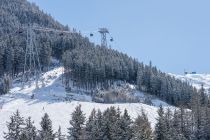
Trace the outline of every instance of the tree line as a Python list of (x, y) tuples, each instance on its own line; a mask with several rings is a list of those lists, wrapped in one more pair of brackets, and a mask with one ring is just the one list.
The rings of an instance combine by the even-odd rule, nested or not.
[(40, 123), (41, 129), (37, 130), (33, 122), (30, 117), (25, 120), (18, 111), (11, 116), (9, 122), (7, 122), (8, 131), (3, 134), (5, 134), (4, 138), (7, 140), (52, 140), (56, 139), (61, 140), (67, 140), (65, 139), (72, 140), (140, 140), (138, 139), (152, 140), (154, 136), (149, 122), (147, 116), (143, 110), (139, 116), (133, 121), (131, 119), (126, 109), (122, 113), (119, 108), (112, 107), (108, 108), (103, 112), (93, 109), (90, 115), (86, 121), (85, 115), (81, 109), (81, 104), (75, 108), (75, 110), (71, 115), (71, 119), (69, 122), (68, 135), (63, 135), (61, 132), (61, 127), (59, 127), (58, 131), (54, 132), (52, 128), (52, 122), (49, 117), (47, 113), (44, 114)]
[(182, 105), (180, 108), (173, 111), (172, 112), (169, 108), (165, 111), (161, 106), (158, 112), (158, 116), (157, 123), (155, 129), (155, 139), (158, 140), (209, 140), (210, 138), (210, 108), (205, 105), (197, 105), (201, 102), (197, 99), (193, 100), (195, 101), (193, 105), (192, 110), (184, 109)]
[(177, 79), (159, 70), (154, 66), (153, 66), (151, 61), (149, 65), (146, 65), (124, 54), (112, 49), (99, 46), (95, 46), (95, 45), (84, 40), (84, 42), (82, 45), (70, 50), (65, 51), (63, 55), (63, 62), (65, 70), (65, 84), (68, 89), (75, 86), (79, 88), (85, 89), (93, 92), (98, 90), (95, 89), (108, 89), (114, 82), (119, 80), (127, 82), (133, 84), (137, 85), (139, 90), (156, 96), (164, 100), (173, 105), (177, 105), (182, 104), (189, 106), (190, 101), (195, 94), (198, 94), (198, 90), (188, 83)]
[(11, 116), (9, 122), (7, 122), (8, 131), (5, 134), (5, 140), (52, 140), (56, 139), (61, 140), (67, 139), (72, 140), (206, 140), (210, 139), (210, 110), (207, 103), (202, 104), (203, 99), (196, 95), (191, 102), (192, 110), (187, 109), (182, 106), (173, 109), (160, 107), (157, 111), (158, 115), (156, 119), (155, 129), (152, 129), (149, 121), (147, 115), (143, 109), (142, 109), (140, 114), (133, 120), (131, 119), (126, 108), (123, 113), (119, 108), (112, 107), (108, 108), (103, 112), (101, 110), (97, 110), (93, 109), (87, 120), (81, 108), (81, 105), (77, 106), (72, 114), (69, 123), (69, 127), (67, 130), (68, 134), (64, 136), (61, 132), (61, 127), (59, 127), (58, 131), (54, 132), (52, 128), (52, 122), (47, 114), (45, 113), (40, 123), (42, 129), (37, 130), (33, 122), (30, 117), (24, 121), (23, 117), (21, 117), (18, 111)]

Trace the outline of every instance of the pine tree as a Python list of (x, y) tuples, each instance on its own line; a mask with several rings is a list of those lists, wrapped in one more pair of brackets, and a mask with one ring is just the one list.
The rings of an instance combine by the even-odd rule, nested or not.
[[(188, 111), (187, 111), (182, 107), (184, 106), (180, 106), (178, 110), (175, 110), (172, 118), (170, 117), (168, 117), (171, 123), (169, 125), (167, 117), (165, 118), (167, 119), (166, 121), (168, 125), (166, 126), (170, 127), (168, 132), (171, 133), (168, 135), (172, 136), (172, 140), (173, 139), (181, 140), (194, 139), (194, 135), (193, 133), (194, 125), (193, 127), (194, 121), (193, 123), (192, 113)], [(169, 109), (166, 114), (170, 114), (172, 112)], [(168, 113), (169, 111), (170, 111), (170, 113)], [(168, 116), (170, 115), (165, 115)]]
[(205, 109), (206, 123), (205, 131), (207, 136), (205, 137), (208, 139), (210, 139), (210, 107), (209, 109), (206, 105)]
[(178, 140), (179, 140), (181, 136), (183, 136), (181, 129), (181, 123), (180, 116), (180, 112), (176, 110), (174, 110), (173, 118), (172, 123), (172, 128), (170, 129), (173, 129), (173, 135), (171, 136), (175, 137), (173, 136), (177, 137)]
[(58, 133), (57, 131), (56, 136), (57, 140), (65, 140), (65, 136), (63, 135), (62, 135), (61, 131), (61, 127), (59, 125)]
[(39, 132), (39, 137), (43, 140), (54, 140), (54, 136), (55, 137), (53, 133), (52, 126), (52, 122), (49, 117), (47, 113), (46, 112), (42, 118), (40, 125), (41, 125), (41, 130)]
[(24, 129), (23, 128), (23, 133), (24, 133), (27, 139), (28, 140), (36, 140), (37, 134), (36, 129), (34, 125), (34, 122), (31, 121), (31, 117), (27, 118), (29, 119), (26, 119), (26, 125)]
[(165, 124), (166, 129), (164, 130), (166, 130), (164, 136), (165, 139), (168, 140), (172, 140), (176, 139), (180, 140), (184, 140), (183, 138), (185, 137), (179, 137), (183, 135), (182, 134), (178, 134), (176, 130), (173, 126), (173, 115), (170, 109), (168, 108), (164, 116)]
[(108, 111), (108, 122), (109, 132), (110, 136), (109, 134), (110, 139), (114, 139), (115, 133), (117, 132), (113, 131), (116, 129), (115, 123), (117, 122), (117, 118), (120, 116), (118, 116), (116, 108), (112, 106), (112, 108), (111, 106), (109, 110)]
[(16, 132), (15, 123), (14, 116), (11, 116), (10, 118), (10, 122), (7, 122), (8, 133), (5, 133), (5, 137), (3, 137), (7, 140), (15, 140), (17, 136), (18, 137), (17, 135), (16, 137), (16, 133), (15, 130)]
[(76, 107), (74, 112), (72, 114), (72, 120), (71, 118), (70, 123), (71, 127), (69, 128), (68, 129), (69, 136), (67, 137), (72, 140), (78, 140), (83, 139), (84, 135), (85, 137), (84, 130), (85, 132), (84, 128), (85, 116), (82, 111), (81, 109), (81, 105), (80, 105)]
[(115, 124), (112, 122), (111, 124), (110, 119), (110, 108), (107, 108), (103, 113), (102, 122), (101, 129), (103, 133), (102, 136), (103, 136), (102, 139), (106, 140), (109, 139), (107, 140), (111, 139), (111, 125)]
[(142, 108), (142, 112), (140, 117), (139, 115), (135, 120), (133, 126), (134, 133), (132, 139), (133, 140), (152, 140), (153, 138), (153, 133), (149, 122), (147, 116)]
[(202, 107), (200, 119), (200, 124), (198, 128), (198, 132), (197, 135), (198, 133), (197, 138), (200, 140), (206, 140), (207, 138), (207, 134), (205, 128), (206, 130), (207, 122), (207, 116), (205, 115), (205, 111)]
[(96, 140), (103, 139), (103, 135), (104, 133), (102, 128), (103, 122), (102, 124), (103, 119), (102, 121), (103, 118), (102, 113), (100, 110), (98, 110), (96, 116), (96, 123), (94, 124), (96, 124), (93, 130), (95, 133), (96, 131), (96, 137), (97, 135)]
[(102, 130), (103, 130), (102, 127), (103, 129), (102, 124), (102, 114), (100, 110), (99, 109), (96, 113), (95, 108), (91, 113), (91, 114), (88, 121), (86, 125), (86, 133), (87, 131), (86, 137), (87, 139), (96, 140), (103, 139), (103, 136), (104, 134)]
[(200, 94), (200, 101), (201, 105), (206, 105), (208, 100), (207, 97), (206, 92), (205, 94), (205, 90), (203, 84), (201, 86), (200, 92), (199, 90)]
[(132, 121), (129, 115), (128, 116), (128, 112), (127, 109), (125, 109), (123, 114), (121, 118), (122, 122), (122, 127), (121, 125), (123, 132), (123, 139), (128, 140), (130, 140), (132, 138), (133, 132), (131, 125), (132, 127)]
[(143, 71), (144, 69), (143, 64), (139, 64), (137, 72), (137, 85), (139, 90), (142, 90), (143, 80)]
[(90, 115), (86, 125), (86, 135), (87, 139), (95, 140), (96, 138), (96, 133), (98, 132), (95, 132), (96, 128), (96, 113), (95, 109), (93, 109)]
[(10, 122), (7, 123), (8, 132), (6, 133), (5, 134), (5, 139), (8, 140), (16, 140), (20, 139), (21, 134), (23, 131), (24, 124), (24, 120), (22, 116), (21, 118), (19, 111), (17, 109), (16, 113), (12, 114), (14, 115), (10, 117)]
[(155, 128), (155, 140), (166, 140), (165, 136), (166, 132), (166, 126), (164, 118), (164, 114), (165, 114), (162, 106), (160, 106), (160, 108), (158, 110), (158, 115), (157, 122)]
[(111, 136), (113, 140), (123, 140), (124, 139), (123, 134), (124, 134), (124, 130), (122, 129), (123, 123), (122, 119), (121, 118), (121, 113), (119, 107), (117, 109), (116, 117), (116, 121), (113, 125), (112, 129), (111, 130)]
[(201, 122), (202, 116), (201, 109), (202, 111), (201, 106), (201, 98), (200, 94), (195, 94), (193, 97), (191, 102), (192, 106), (192, 110), (194, 125), (194, 132), (195, 138), (199, 139), (201, 136), (200, 137), (201, 129)]

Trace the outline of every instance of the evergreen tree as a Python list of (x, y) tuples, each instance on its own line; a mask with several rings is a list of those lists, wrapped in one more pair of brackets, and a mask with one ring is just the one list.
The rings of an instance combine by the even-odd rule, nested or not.
[(104, 134), (103, 136), (104, 133), (102, 127), (103, 125), (102, 120), (103, 122), (102, 118), (103, 120), (102, 112), (99, 110), (98, 109), (96, 116), (96, 123), (94, 124), (96, 124), (93, 130), (95, 133), (96, 131), (96, 137), (97, 135), (96, 140), (101, 139), (103, 139)]
[(155, 128), (155, 140), (166, 140), (165, 133), (166, 135), (166, 126), (164, 118), (164, 111), (162, 106), (160, 106), (160, 108), (158, 110), (158, 115), (157, 122)]
[(199, 90), (200, 94), (200, 101), (201, 105), (206, 105), (208, 100), (208, 98), (205, 92), (205, 90), (203, 84), (201, 86), (200, 92)]
[(180, 112), (176, 110), (174, 110), (173, 119), (171, 123), (172, 123), (172, 129), (171, 127), (172, 131), (173, 135), (172, 133), (172, 138), (176, 138), (178, 140), (182, 140), (180, 139), (184, 136), (183, 135), (181, 128), (181, 125)]
[(39, 137), (43, 140), (54, 140), (54, 136), (55, 137), (53, 133), (52, 126), (52, 122), (49, 117), (47, 113), (46, 112), (42, 118), (40, 125), (41, 125), (41, 130), (39, 132)]
[(104, 134), (102, 130), (102, 114), (100, 110), (99, 110), (96, 112), (94, 108), (93, 111), (92, 111), (88, 121), (86, 125), (87, 137), (87, 139), (96, 140), (103, 139), (103, 134)]
[(115, 132), (116, 134), (115, 130), (116, 128), (115, 123), (117, 122), (117, 118), (120, 117), (116, 115), (118, 115), (117, 112), (116, 108), (112, 106), (111, 106), (108, 111), (108, 124), (109, 132), (110, 136), (109, 134), (110, 139), (114, 139), (114, 136), (116, 135)]
[(128, 112), (127, 109), (125, 109), (123, 114), (121, 118), (122, 121), (121, 126), (122, 131), (123, 129), (123, 133), (122, 136), (123, 134), (123, 139), (128, 140), (130, 140), (131, 139), (133, 135), (132, 122), (132, 121), (129, 115), (128, 116)]
[(23, 137), (26, 137), (27, 140), (36, 140), (37, 134), (36, 129), (34, 125), (34, 122), (31, 121), (31, 117), (30, 116), (27, 120), (26, 118), (26, 125), (24, 129), (23, 128), (23, 133), (24, 133)]
[(124, 131), (122, 127), (123, 126), (123, 122), (121, 118), (121, 113), (119, 107), (117, 108), (116, 117), (116, 121), (113, 125), (112, 129), (111, 130), (111, 136), (113, 140), (124, 140), (124, 134), (123, 136), (124, 132)]
[(202, 123), (201, 125), (202, 119), (202, 113), (201, 102), (201, 98), (200, 94), (195, 94), (192, 99), (191, 103), (192, 105), (191, 104), (192, 108), (193, 119), (194, 125), (194, 132), (195, 138), (199, 139), (201, 137), (200, 135), (201, 131), (204, 131), (200, 129), (202, 129)]
[(164, 130), (166, 130), (164, 136), (165, 139), (168, 140), (175, 140), (173, 139), (181, 140), (185, 140), (181, 132), (181, 134), (178, 134), (176, 130), (173, 126), (173, 115), (170, 109), (168, 108), (164, 116), (165, 124), (166, 129)]
[(142, 112), (140, 117), (139, 115), (135, 120), (133, 126), (134, 133), (132, 139), (133, 140), (152, 140), (153, 138), (153, 133), (149, 122), (147, 116), (142, 108)]
[(86, 135), (87, 139), (95, 140), (96, 138), (96, 132), (97, 134), (96, 130), (97, 132), (96, 125), (96, 113), (95, 109), (93, 109), (86, 124)]
[(210, 139), (210, 108), (209, 108), (206, 106), (204, 110), (205, 110), (206, 123), (205, 128), (206, 138), (209, 139)]
[(107, 140), (108, 138), (108, 140), (112, 138), (111, 136), (111, 132), (112, 128), (111, 129), (112, 125), (116, 122), (110, 122), (110, 116), (111, 118), (110, 113), (110, 108), (107, 108), (103, 113), (103, 115), (101, 129), (103, 133), (102, 136), (103, 136), (103, 140)]
[(139, 90), (144, 90), (142, 89), (143, 81), (143, 72), (144, 68), (143, 64), (139, 64), (137, 72), (137, 78), (136, 82), (137, 80), (137, 85)]
[(61, 131), (61, 127), (59, 125), (58, 133), (57, 131), (56, 136), (57, 140), (65, 140), (65, 136), (63, 135), (62, 135)]
[(5, 133), (5, 139), (8, 140), (16, 140), (20, 139), (21, 134), (23, 131), (24, 124), (24, 120), (22, 116), (21, 118), (19, 111), (17, 109), (16, 113), (12, 114), (14, 115), (10, 117), (10, 122), (7, 122), (7, 125), (8, 131), (9, 132)]
[(68, 129), (69, 136), (67, 137), (72, 140), (78, 140), (83, 139), (84, 135), (85, 137), (84, 130), (85, 132), (84, 128), (85, 116), (82, 111), (81, 109), (81, 105), (80, 105), (76, 107), (74, 112), (72, 114), (72, 120), (71, 118), (70, 123), (71, 127), (69, 128)]

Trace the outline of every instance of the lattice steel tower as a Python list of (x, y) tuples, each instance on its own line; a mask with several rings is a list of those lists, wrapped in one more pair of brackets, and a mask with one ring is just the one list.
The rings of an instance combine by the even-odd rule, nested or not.
[(106, 34), (110, 33), (109, 32), (107, 28), (99, 28), (99, 31), (98, 31), (101, 35), (101, 46), (107, 47), (107, 41)]
[(27, 36), (26, 41), (25, 58), (23, 75), (22, 79), (23, 85), (24, 87), (24, 83), (28, 81), (35, 80), (36, 82), (36, 88), (38, 88), (38, 83), (41, 72), (41, 68), (40, 63), (38, 51), (35, 40), (35, 34), (31, 26), (30, 26), (28, 27), (27, 28)]

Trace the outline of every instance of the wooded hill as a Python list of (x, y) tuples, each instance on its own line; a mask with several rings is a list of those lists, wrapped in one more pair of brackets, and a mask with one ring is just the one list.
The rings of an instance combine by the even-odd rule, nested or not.
[[(26, 32), (19, 34), (19, 27), (31, 25), (35, 26), (46, 27), (64, 30), (69, 30), (73, 32), (68, 35), (61, 35), (53, 33), (48, 33), (36, 32), (36, 43), (38, 47), (39, 55), (41, 62), (42, 70), (45, 71), (50, 66), (51, 56), (63, 62), (65, 69), (66, 86), (68, 87), (70, 81), (73, 81), (75, 86), (91, 90), (98, 88), (106, 89), (115, 81), (119, 80), (138, 85), (139, 90), (155, 95), (165, 100), (171, 104), (178, 105), (180, 104), (189, 105), (192, 97), (199, 92), (189, 84), (176, 79), (160, 71), (150, 63), (150, 65), (145, 65), (126, 55), (115, 50), (98, 46), (90, 42), (89, 39), (84, 37), (79, 33), (74, 30), (70, 30), (67, 26), (64, 26), (55, 20), (49, 15), (40, 10), (36, 5), (30, 3), (25, 0), (1, 0), (0, 11), (1, 15), (0, 42), (0, 76), (2, 76), (6, 73), (10, 75), (10, 77), (14, 77), (23, 71), (24, 55), (24, 49), (26, 45)], [(1, 87), (5, 86), (4, 82), (2, 82)], [(3, 95), (3, 90), (0, 90), (2, 93)]]

